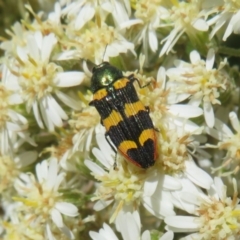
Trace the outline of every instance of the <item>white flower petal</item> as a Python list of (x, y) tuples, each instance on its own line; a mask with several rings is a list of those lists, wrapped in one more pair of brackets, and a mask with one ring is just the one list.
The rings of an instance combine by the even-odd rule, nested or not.
[(190, 60), (192, 64), (197, 64), (201, 59), (200, 55), (199, 54), (196, 50), (195, 50), (191, 52), (190, 55)]
[(54, 126), (52, 121), (50, 120), (51, 118), (47, 113), (47, 106), (48, 108), (46, 101), (46, 99), (44, 98), (42, 99), (40, 99), (39, 104), (42, 117), (45, 124), (50, 132), (53, 132), (54, 130)]
[[(67, 120), (68, 118), (67, 114), (65, 112), (62, 108), (50, 94), (47, 98), (48, 98), (49, 107), (49, 111), (54, 112), (55, 114), (60, 116), (61, 118), (62, 119)], [(59, 125), (62, 126), (62, 125), (63, 124)], [(57, 126), (59, 126), (58, 124)]]
[(37, 178), (39, 182), (39, 183), (43, 183), (47, 178), (48, 174), (48, 162), (46, 160), (42, 161), (43, 162), (37, 164), (36, 167), (36, 172)]
[(99, 233), (103, 236), (104, 236), (105, 239), (109, 240), (113, 239), (114, 240), (118, 240), (118, 239), (113, 231), (110, 227), (110, 226), (105, 223), (103, 225), (103, 229), (100, 229)]
[(166, 38), (161, 41), (162, 44), (165, 40), (166, 41), (159, 55), (159, 57), (162, 57), (165, 53), (168, 54), (169, 52), (181, 36), (184, 32), (184, 29), (181, 27), (176, 27), (178, 28), (174, 28), (171, 32)]
[(46, 185), (50, 191), (52, 189), (54, 185), (56, 180), (59, 167), (58, 162), (59, 161), (55, 158), (52, 158), (49, 163), (48, 172), (47, 180)]
[(212, 128), (214, 126), (215, 120), (213, 108), (211, 103), (207, 102), (204, 102), (203, 106), (204, 110), (204, 117), (206, 122), (208, 126), (208, 127)]
[(171, 227), (175, 228), (174, 232), (190, 232), (199, 230), (200, 226), (201, 228), (200, 222), (196, 221), (199, 219), (197, 217), (185, 216), (169, 216), (164, 219), (164, 220), (166, 224), (170, 227)]
[(224, 202), (224, 200), (226, 196), (225, 191), (226, 193), (226, 187), (223, 183), (222, 179), (219, 177), (215, 177), (214, 179), (214, 183), (216, 188), (216, 192), (217, 192), (219, 198)]
[(33, 110), (35, 118), (39, 127), (43, 129), (44, 129), (44, 126), (39, 112), (38, 105), (37, 101), (34, 101), (33, 104)]
[(9, 100), (9, 104), (13, 105), (17, 105), (23, 103), (23, 99), (19, 93), (14, 93), (9, 97), (8, 102)]
[(165, 89), (166, 81), (166, 73), (165, 68), (161, 66), (158, 71), (157, 76), (157, 82), (161, 82), (162, 84), (162, 89)]
[(45, 235), (46, 233), (46, 238), (49, 240), (56, 240), (54, 236), (53, 236), (49, 225), (47, 222), (46, 227), (46, 231)]
[[(159, 199), (159, 194), (154, 194), (153, 196), (149, 197), (143, 197), (143, 206), (152, 214), (158, 218), (162, 219), (162, 218), (166, 216), (170, 216), (175, 215), (175, 213), (173, 209), (173, 205), (170, 198), (170, 194), (169, 197), (169, 198), (164, 197), (165, 193), (161, 191), (162, 197), (162, 199)], [(168, 195), (167, 193), (166, 195)]]
[[(107, 141), (105, 135), (105, 129), (101, 128), (98, 128), (99, 132), (98, 133), (96, 129), (96, 137), (97, 143), (99, 147), (101, 152), (102, 152), (103, 157), (99, 155), (98, 156), (96, 155), (95, 156), (97, 159), (103, 163), (101, 164), (106, 164), (103, 162), (107, 161), (109, 165), (109, 168), (107, 169), (110, 169), (110, 167), (113, 167), (116, 155), (115, 153)], [(102, 157), (100, 158), (98, 159), (98, 157)], [(96, 153), (96, 151), (94, 152)]]
[(193, 27), (198, 30), (201, 31), (207, 31), (209, 27), (205, 20), (201, 19), (197, 19), (193, 24)]
[(9, 122), (6, 122), (6, 126), (8, 130), (13, 131), (19, 131), (23, 130), (23, 128), (17, 124)]
[(230, 35), (233, 31), (233, 26), (232, 21), (235, 19), (231, 18), (230, 22), (229, 22), (224, 34), (223, 39), (222, 37), (223, 41), (227, 41), (226, 40)]
[(162, 187), (165, 189), (170, 190), (178, 190), (182, 188), (181, 182), (180, 182), (175, 178), (168, 175), (164, 175), (163, 178), (163, 183)]
[[(52, 101), (48, 102), (48, 107), (44, 109), (44, 112), (41, 112), (43, 116), (45, 113), (45, 116), (46, 120), (44, 119), (46, 122), (45, 123), (51, 132), (51, 126), (54, 125), (60, 127), (62, 127), (63, 123), (61, 118), (58, 112), (57, 113), (57, 109), (55, 109), (53, 105), (51, 105), (51, 102), (53, 102), (55, 102), (50, 100), (53, 100), (50, 98), (46, 101), (50, 101)], [(61, 108), (60, 105), (59, 108)], [(42, 111), (42, 108), (41, 109)], [(53, 127), (54, 129), (54, 126)]]
[(41, 58), (42, 62), (48, 62), (50, 57), (50, 55), (52, 51), (54, 46), (57, 42), (57, 40), (54, 34), (55, 33), (50, 33), (49, 35), (44, 37), (42, 42), (42, 46), (39, 48), (41, 51)]
[(111, 169), (113, 167), (114, 163), (112, 160), (112, 157), (111, 160), (112, 163), (109, 162), (104, 155), (102, 151), (97, 148), (93, 148), (92, 152), (93, 154), (98, 160), (102, 165), (108, 169)]
[(63, 222), (62, 217), (59, 211), (55, 209), (52, 209), (51, 212), (51, 216), (53, 221), (56, 225), (56, 226), (60, 228), (63, 227)]
[(205, 189), (209, 189), (211, 185), (213, 182), (213, 180), (209, 174), (198, 167), (196, 165), (193, 161), (185, 161), (186, 171), (187, 177), (193, 182), (197, 185)]
[[(182, 178), (181, 181), (182, 185), (182, 189), (179, 191), (175, 191), (171, 192), (172, 197), (171, 200), (176, 207), (185, 211), (191, 214), (195, 214), (196, 212), (197, 205), (199, 201), (193, 202), (194, 200), (194, 196), (197, 196), (201, 193), (203, 192), (187, 178)], [(192, 194), (193, 196), (191, 199), (192, 200), (185, 199), (185, 194)]]
[(29, 165), (34, 162), (37, 158), (38, 154), (36, 151), (25, 151), (27, 152), (20, 153), (17, 158), (19, 159), (17, 160), (21, 165), (21, 167), (24, 167)]
[(174, 238), (174, 233), (171, 231), (169, 231), (165, 233), (158, 239), (161, 240), (173, 240)]
[(29, 55), (35, 60), (39, 61), (40, 60), (39, 49), (42, 49), (36, 46), (37, 44), (37, 39), (40, 35), (41, 34), (40, 32), (36, 32), (34, 35), (33, 37), (33, 35), (29, 35), (27, 38), (28, 54)]
[[(107, 239), (99, 233), (92, 231), (89, 232), (90, 237), (94, 240), (108, 240), (108, 239)], [(109, 240), (112, 240), (110, 238)]]
[(68, 239), (75, 239), (75, 237), (70, 229), (65, 225), (62, 225), (64, 226), (59, 229), (66, 235)]
[(123, 214), (119, 214), (119, 215), (116, 221), (117, 221), (117, 225), (119, 230), (121, 230), (121, 233), (124, 240), (126, 240), (139, 239), (140, 235), (140, 227), (133, 217), (132, 213), (129, 212), (125, 213), (120, 212)]
[(61, 212), (63, 214), (67, 216), (74, 217), (79, 215), (78, 210), (78, 208), (74, 205), (70, 203), (66, 202), (58, 202), (55, 204), (55, 208)]
[(28, 60), (27, 54), (28, 54), (25, 48), (17, 46), (17, 49), (16, 47), (17, 54), (22, 61), (25, 62)]
[(209, 26), (213, 24), (217, 21), (217, 22), (213, 28), (212, 30), (209, 38), (212, 39), (213, 37), (220, 28), (222, 28), (222, 26), (226, 23), (226, 19), (224, 18), (220, 18), (219, 20), (219, 15), (217, 15), (212, 18), (213, 19), (208, 20), (208, 22)]
[[(184, 94), (177, 94), (173, 92), (172, 93), (170, 92), (167, 97), (167, 100), (168, 104), (175, 104), (183, 101), (190, 97), (190, 94), (182, 93)], [(189, 105), (191, 105), (190, 102)]]
[(213, 49), (210, 49), (208, 52), (206, 62), (206, 70), (209, 71), (213, 68), (214, 63), (215, 59), (215, 53)]
[(94, 174), (100, 176), (104, 176), (106, 173), (100, 166), (93, 162), (89, 160), (85, 160), (84, 163)]
[(139, 24), (143, 24), (143, 21), (139, 19), (132, 19), (121, 23), (120, 26), (120, 31), (122, 29), (129, 28), (134, 25)]
[(82, 109), (82, 106), (79, 101), (81, 100), (77, 100), (73, 98), (67, 94), (64, 93), (60, 91), (55, 91), (55, 93), (60, 100), (66, 105), (75, 110), (79, 110), (78, 111)]
[(150, 47), (153, 52), (156, 52), (158, 48), (158, 40), (156, 34), (157, 33), (153, 30), (152, 30), (148, 31), (148, 33), (150, 35), (148, 35)]
[(238, 118), (235, 112), (230, 112), (229, 114), (229, 118), (231, 122), (231, 124), (235, 131), (238, 132), (240, 131), (240, 125), (238, 119)]
[(99, 232), (99, 233), (91, 231), (89, 233), (90, 237), (95, 240), (118, 240), (118, 239), (112, 229), (105, 223), (104, 222), (102, 230), (101, 228)]
[(149, 230), (146, 230), (142, 233), (141, 240), (151, 240), (151, 235)]
[(113, 202), (113, 200), (103, 201), (105, 200), (100, 200), (96, 202), (93, 208), (95, 211), (101, 211), (101, 210), (106, 208), (108, 206)]
[(156, 171), (155, 174), (153, 174), (150, 176), (145, 180), (143, 189), (144, 195), (144, 196), (148, 197), (146, 196), (151, 196), (155, 191), (158, 185), (158, 180), (157, 182), (158, 177)]
[(81, 72), (73, 71), (71, 72), (63, 72), (57, 73), (57, 74), (53, 81), (54, 81), (55, 85), (59, 87), (70, 87), (75, 86), (81, 84), (85, 77), (85, 74)]
[(215, 126), (217, 131), (222, 133), (219, 135), (226, 135), (226, 137), (230, 138), (234, 135), (233, 134), (230, 128), (225, 124), (219, 120), (217, 119), (215, 119)]
[(197, 117), (203, 114), (203, 110), (201, 108), (189, 105), (178, 104), (174, 105), (168, 106), (168, 111), (174, 115), (180, 117), (186, 118), (190, 118)]
[(95, 14), (95, 10), (93, 6), (90, 5), (92, 4), (85, 3), (84, 8), (81, 8), (77, 17), (75, 20), (75, 30), (80, 30), (88, 21), (92, 19)]
[[(35, 51), (35, 49), (39, 49), (37, 50), (42, 49), (43, 36), (41, 32), (40, 31), (36, 31), (34, 34), (34, 43), (31, 48), (30, 51), (31, 52)], [(40, 60), (40, 57), (39, 52), (36, 53), (39, 54), (34, 57), (36, 60)], [(37, 48), (36, 47), (37, 45)]]
[(66, 175), (63, 171), (62, 173), (58, 174), (57, 178), (56, 179), (54, 184), (53, 191), (57, 191), (60, 185), (64, 179)]
[(20, 114), (11, 109), (8, 110), (8, 115), (11, 119), (13, 122), (18, 122), (18, 123), (26, 126), (26, 127), (28, 126), (28, 122), (26, 118)]

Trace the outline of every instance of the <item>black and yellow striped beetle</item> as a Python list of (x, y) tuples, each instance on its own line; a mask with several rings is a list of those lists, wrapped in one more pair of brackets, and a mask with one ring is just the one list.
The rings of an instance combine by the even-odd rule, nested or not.
[(149, 115), (149, 109), (140, 101), (133, 83), (136, 80), (141, 88), (139, 80), (132, 75), (125, 77), (121, 71), (107, 62), (102, 62), (102, 63), (94, 67), (92, 72), (93, 74), (91, 80), (91, 90), (93, 93), (93, 99), (90, 103), (90, 105), (95, 106), (100, 115), (102, 124), (106, 127), (106, 139), (116, 154), (117, 150), (128, 160), (137, 166), (145, 169), (153, 165), (157, 157), (156, 142), (156, 135), (152, 120)]

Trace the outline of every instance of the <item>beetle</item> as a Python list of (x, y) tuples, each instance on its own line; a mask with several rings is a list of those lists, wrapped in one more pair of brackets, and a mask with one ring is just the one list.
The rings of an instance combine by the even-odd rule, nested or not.
[(123, 75), (122, 71), (112, 65), (108, 62), (102, 62), (102, 63), (94, 67), (92, 71), (91, 86), (91, 90), (93, 93), (93, 99), (89, 105), (94, 106), (100, 115), (102, 123), (106, 129), (105, 138), (115, 153), (119, 152), (128, 160), (137, 166), (145, 169), (155, 164), (157, 156), (157, 150), (156, 145), (157, 141), (154, 126), (149, 114), (149, 108), (144, 106), (142, 102), (140, 101), (133, 83), (137, 81), (140, 87), (142, 88), (138, 79), (131, 75), (127, 77)]

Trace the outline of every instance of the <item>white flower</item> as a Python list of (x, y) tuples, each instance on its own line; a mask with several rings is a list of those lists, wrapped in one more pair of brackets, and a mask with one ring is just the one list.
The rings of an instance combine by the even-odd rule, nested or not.
[(66, 235), (71, 239), (73, 239), (73, 234), (70, 230), (64, 223), (62, 215), (65, 215), (70, 217), (74, 217), (78, 215), (78, 210), (76, 206), (68, 202), (64, 202), (60, 195), (62, 195), (58, 190), (64, 179), (65, 175), (63, 172), (59, 172), (59, 166), (56, 158), (49, 159), (49, 163), (46, 159), (40, 163), (36, 165), (36, 172), (37, 180), (32, 174), (28, 174), (22, 173), (19, 178), (15, 183), (15, 187), (19, 195), (15, 200), (23, 203), (21, 207), (21, 211), (26, 215), (26, 219), (28, 219), (30, 224), (38, 227), (42, 225), (45, 226), (46, 230), (49, 239), (52, 239), (51, 236), (53, 234), (51, 229), (54, 229), (54, 224)]
[[(127, 212), (127, 213), (122, 212), (117, 218), (116, 221), (116, 226), (117, 230), (121, 233), (122, 237), (123, 240), (131, 240), (135, 239), (144, 240), (151, 240), (150, 232), (148, 230), (144, 231), (141, 235), (141, 225), (139, 213), (136, 211), (132, 212), (134, 213)], [(107, 240), (118, 240), (118, 238), (110, 227), (110, 226), (105, 223), (104, 222), (102, 230), (101, 228), (99, 232), (90, 231), (89, 233), (90, 237), (94, 240), (100, 240), (98, 239)], [(172, 240), (173, 238), (173, 231), (168, 231), (170, 232), (166, 232), (163, 236), (158, 238), (158, 240)]]
[(171, 9), (169, 9), (169, 15), (166, 14), (166, 22), (171, 22), (164, 25), (163, 23), (161, 27), (167, 27), (172, 26), (174, 27), (170, 34), (160, 42), (164, 44), (160, 52), (160, 57), (166, 53), (167, 55), (169, 52), (183, 34), (186, 33), (191, 40), (196, 44), (201, 44), (202, 46), (201, 40), (197, 35), (197, 31), (208, 31), (208, 25), (205, 19), (207, 14), (201, 9), (201, 1), (195, 0), (190, 1), (176, 1)]
[(230, 76), (222, 69), (226, 63), (226, 59), (224, 62), (221, 62), (218, 68), (213, 68), (215, 57), (214, 51), (211, 48), (208, 53), (206, 61), (202, 60), (198, 52), (193, 50), (190, 54), (191, 64), (180, 60), (175, 60), (175, 68), (168, 69), (167, 74), (169, 78), (171, 87), (173, 91), (180, 95), (185, 94), (185, 98), (191, 97), (189, 104), (193, 106), (199, 106), (201, 103), (203, 106), (204, 115), (206, 123), (209, 127), (213, 127), (215, 120), (213, 108), (213, 104), (221, 104), (219, 98), (221, 93), (228, 89), (230, 84)]
[(89, 60), (99, 65), (103, 60), (109, 61), (109, 58), (119, 56), (120, 53), (126, 53), (129, 49), (134, 55), (134, 44), (126, 40), (123, 35), (116, 27), (109, 25), (105, 22), (106, 18), (111, 14), (116, 25), (119, 26), (123, 21), (127, 21), (129, 17), (128, 16), (131, 11), (130, 5), (128, 1), (113, 1), (109, 0), (105, 1), (102, 0), (98, 1), (91, 0), (86, 2), (80, 1), (67, 2), (63, 1), (62, 6), (62, 15), (65, 19), (67, 23), (67, 27), (65, 32), (66, 38), (62, 40), (64, 52), (58, 55), (58, 59), (80, 59), (78, 58)]
[(26, 43), (26, 38), (30, 33), (25, 28), (25, 27), (18, 22), (16, 22), (12, 27), (12, 31), (8, 30), (6, 30), (7, 34), (11, 36), (11, 40), (5, 41), (4, 41), (0, 44), (0, 48), (9, 53), (14, 53), (16, 50), (16, 46), (23, 45), (27, 44)]
[(0, 155), (0, 191), (2, 192), (5, 190), (12, 190), (12, 185), (23, 169), (32, 163), (37, 159), (37, 152), (33, 151), (27, 151), (16, 154), (13, 158), (12, 154), (6, 155)]
[(121, 1), (117, 0), (113, 1), (109, 0), (105, 1), (105, 0), (96, 1), (94, 0), (90, 0), (86, 2), (80, 0), (75, 1), (62, 1), (62, 15), (67, 17), (70, 22), (68, 24), (73, 24), (75, 29), (79, 30), (84, 27), (85, 24), (91, 20), (94, 16), (101, 19), (101, 22), (105, 22), (106, 18), (110, 14), (111, 14), (117, 27), (122, 22), (128, 20), (128, 15), (130, 14), (131, 10), (129, 1)]
[(29, 113), (32, 109), (39, 127), (44, 128), (44, 123), (50, 131), (53, 131), (55, 126), (61, 127), (63, 123), (68, 117), (67, 115), (60, 105), (53, 96), (54, 93), (57, 97), (67, 105), (75, 109), (79, 109), (79, 102), (61, 91), (60, 88), (71, 87), (80, 84), (83, 80), (85, 75), (80, 72), (63, 72), (62, 68), (51, 61), (51, 55), (57, 41), (55, 36), (52, 32), (49, 36), (43, 36), (41, 32), (37, 32), (27, 37), (27, 45), (23, 47), (18, 46), (16, 59), (11, 62), (11, 70), (18, 78), (18, 82), (20, 89), (21, 96), (26, 103), (27, 110)]
[(158, 160), (156, 164), (158, 168), (163, 170), (165, 174), (169, 174), (174, 177), (178, 179), (187, 178), (202, 188), (209, 189), (212, 183), (212, 180), (208, 173), (207, 173), (197, 166), (194, 162), (191, 154), (188, 148), (194, 146), (194, 138), (189, 136), (189, 134), (185, 133), (180, 133), (176, 130), (165, 129), (161, 129), (162, 132), (164, 132), (159, 138), (159, 149), (160, 155)]
[[(104, 168), (89, 160), (85, 160), (86, 166), (92, 171), (92, 175), (100, 182), (97, 187), (96, 193), (93, 200), (98, 200), (93, 208), (98, 211), (99, 211), (114, 203), (113, 212), (109, 222), (113, 222), (119, 214), (127, 209), (137, 209), (141, 202), (147, 209), (153, 209), (152, 205), (156, 206), (156, 214), (159, 218), (170, 215), (174, 215), (174, 213), (171, 202), (167, 194), (159, 194), (157, 199), (151, 199), (151, 197), (158, 187), (160, 193), (169, 187), (175, 189), (181, 188), (177, 181), (174, 180), (174, 178), (159, 174), (153, 169), (146, 170), (136, 167), (124, 160), (116, 162), (118, 167), (114, 168), (114, 158), (115, 154), (107, 142), (103, 133), (102, 134), (98, 133), (96, 137), (100, 150), (96, 148), (93, 149), (93, 153), (98, 160), (100, 161)], [(161, 187), (164, 186), (164, 189)]]
[(206, 132), (215, 138), (219, 140), (217, 146), (208, 145), (211, 147), (217, 148), (220, 150), (225, 150), (226, 154), (224, 158), (226, 161), (220, 166), (213, 170), (221, 170), (227, 167), (229, 171), (221, 173), (221, 175), (228, 175), (234, 173), (236, 174), (239, 171), (240, 167), (239, 163), (240, 159), (240, 154), (239, 156), (240, 148), (240, 127), (239, 120), (235, 112), (230, 112), (229, 115), (229, 119), (233, 129), (235, 133), (225, 124), (219, 120), (217, 119), (216, 119), (214, 128), (206, 128)]
[(212, 30), (210, 37), (211, 39), (221, 28), (225, 27), (225, 31), (223, 36), (222, 39), (224, 42), (232, 33), (239, 34), (240, 32), (239, 24), (240, 18), (240, 5), (239, 1), (231, 0), (222, 0), (224, 1), (219, 1), (216, 7), (212, 9), (208, 10), (212, 13), (212, 12), (216, 13), (214, 16), (207, 21), (209, 25), (215, 25)]
[(100, 117), (97, 111), (94, 107), (86, 106), (86, 104), (81, 112), (73, 112), (68, 122), (71, 130), (67, 132), (59, 138), (58, 145), (50, 148), (49, 149), (59, 160), (61, 167), (67, 171), (78, 172), (78, 163), (79, 159), (83, 156), (89, 155), (92, 147), (92, 143), (95, 139), (95, 134), (98, 134), (98, 130), (100, 126)]
[(20, 95), (16, 86), (16, 79), (10, 72), (6, 65), (1, 65), (2, 78), (0, 84), (0, 117), (0, 154), (5, 155), (12, 154), (17, 147), (23, 142), (26, 141), (33, 145), (35, 145), (34, 141), (29, 137), (29, 133), (25, 132), (28, 128), (28, 123), (26, 118), (20, 114), (15, 110), (15, 106), (22, 103), (22, 99)]
[[(158, 50), (158, 46), (159, 42), (157, 34), (157, 29), (159, 28), (161, 19), (165, 19), (170, 13), (162, 6), (164, 1), (160, 0), (153, 1), (149, 0), (139, 0), (141, 1), (136, 1), (136, 5), (134, 7), (135, 11), (134, 13), (135, 19), (131, 19), (122, 23), (120, 27), (123, 29), (132, 27), (134, 28), (136, 24), (138, 32), (134, 35), (133, 42), (137, 45), (141, 43), (143, 44), (143, 51), (146, 57), (148, 63), (148, 50), (149, 46), (152, 51), (155, 52)], [(126, 29), (126, 34), (128, 31)]]
[(220, 178), (216, 177), (214, 179), (214, 183), (206, 196), (199, 188), (194, 187), (194, 185), (188, 185), (188, 187), (178, 192), (179, 207), (181, 207), (188, 212), (197, 216), (171, 216), (164, 218), (168, 229), (174, 232), (196, 232), (184, 238), (189, 240), (193, 239), (204, 240), (212, 239), (225, 240), (223, 239), (233, 240), (238, 239), (240, 228), (240, 208), (237, 190), (236, 182), (233, 178), (233, 185), (234, 191), (232, 199), (226, 196), (226, 191), (227, 189)]
[(114, 27), (110, 26), (103, 22), (100, 27), (95, 22), (90, 22), (88, 27), (79, 30), (75, 30), (70, 24), (66, 30), (66, 34), (68, 38), (68, 42), (67, 45), (69, 50), (59, 54), (58, 59), (74, 59), (78, 58), (90, 60), (96, 64), (100, 64), (103, 60), (108, 61), (110, 57), (114, 57), (119, 56), (120, 53), (126, 53), (129, 49), (135, 56), (134, 48), (134, 44), (129, 41)]

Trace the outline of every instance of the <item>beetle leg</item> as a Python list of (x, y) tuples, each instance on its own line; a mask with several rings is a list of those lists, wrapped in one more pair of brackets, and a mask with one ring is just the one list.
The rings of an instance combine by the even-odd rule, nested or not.
[(109, 139), (108, 137), (109, 137), (108, 133), (105, 133), (105, 138), (108, 143), (112, 149), (115, 153), (114, 166), (113, 165), (114, 169), (115, 170), (117, 166), (116, 162), (117, 156), (117, 151), (115, 147)]
[(140, 83), (139, 79), (135, 78), (133, 74), (132, 74), (127, 78), (133, 83), (134, 81), (138, 81), (137, 82), (139, 86), (139, 88), (144, 88), (148, 86), (154, 82), (152, 81), (151, 81), (142, 86)]

